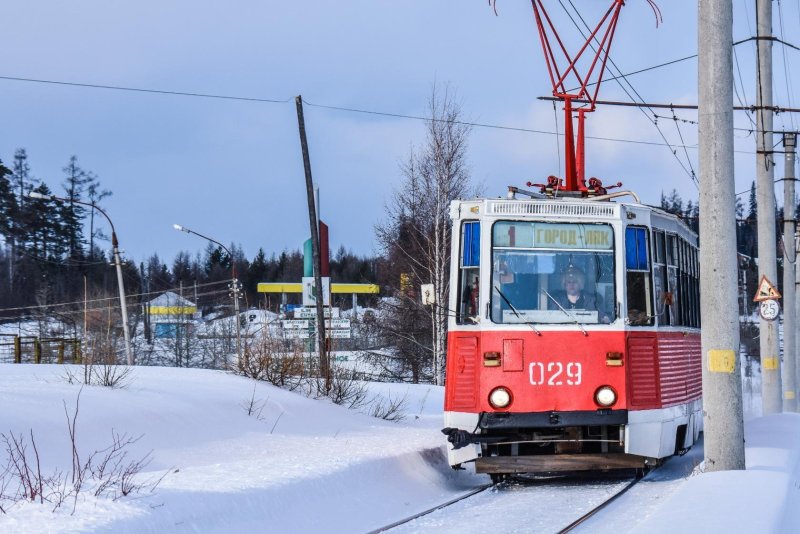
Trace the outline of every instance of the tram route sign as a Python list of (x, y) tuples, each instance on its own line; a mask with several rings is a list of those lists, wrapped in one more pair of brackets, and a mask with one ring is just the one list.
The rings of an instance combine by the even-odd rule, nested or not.
[(762, 302), (771, 300), (780, 299), (781, 295), (775, 286), (769, 280), (764, 274), (762, 276), (759, 282), (757, 291), (753, 299), (754, 302)]

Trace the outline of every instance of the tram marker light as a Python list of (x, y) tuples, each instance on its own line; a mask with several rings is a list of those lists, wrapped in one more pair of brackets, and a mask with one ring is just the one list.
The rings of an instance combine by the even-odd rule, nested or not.
[(606, 355), (606, 366), (623, 366), (623, 352), (608, 351)]
[(501, 356), (500, 352), (492, 351), (488, 351), (483, 353), (483, 365), (486, 367), (497, 367), (501, 365)]

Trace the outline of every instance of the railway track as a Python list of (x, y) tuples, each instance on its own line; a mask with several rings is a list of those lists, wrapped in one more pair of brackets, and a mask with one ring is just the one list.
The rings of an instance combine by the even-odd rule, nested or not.
[(494, 486), (494, 484), (485, 484), (456, 498), (419, 513), (413, 515), (375, 530), (368, 532), (368, 534), (375, 534), (382, 533), (413, 521), (417, 519), (465, 500)]
[[(461, 532), (482, 530), (475, 521), (488, 521), (487, 526), (500, 520), (509, 524), (497, 526), (496, 530), (503, 531), (506, 526), (515, 524), (517, 529), (522, 528), (534, 532), (571, 532), (634, 486), (641, 478), (619, 480), (553, 479), (522, 479), (496, 484), (486, 484), (447, 502), (371, 531), (369, 534), (388, 532), (424, 532), (435, 528), (439, 532)], [(574, 520), (576, 506), (582, 515)], [(494, 489), (489, 496), (483, 492), (490, 488)], [(579, 509), (581, 505), (586, 503), (590, 508)], [(569, 510), (565, 510), (564, 503), (569, 503)], [(608, 497), (609, 489), (614, 492)]]
[(620, 491), (599, 505), (594, 508), (559, 531), (559, 534), (564, 534), (572, 531), (603, 509), (612, 502), (625, 493), (642, 479), (641, 477), (636, 477)]

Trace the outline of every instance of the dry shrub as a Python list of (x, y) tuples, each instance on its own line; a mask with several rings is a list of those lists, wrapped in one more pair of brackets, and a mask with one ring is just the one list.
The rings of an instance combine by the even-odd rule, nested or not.
[(253, 342), (247, 344), (244, 348), (248, 356), (239, 363), (239, 373), (243, 375), (257, 380), (261, 380), (285, 389), (294, 390), (302, 385), (305, 368), (303, 354), (297, 345), (287, 352), (283, 340), (265, 333)]
[(126, 434), (120, 434), (113, 430), (111, 444), (104, 448), (96, 450), (82, 458), (77, 446), (77, 427), (80, 399), (79, 393), (72, 414), (64, 404), (72, 463), (67, 471), (57, 469), (50, 473), (43, 473), (36, 441), (31, 429), (29, 441), (23, 434), (0, 434), (0, 441), (7, 457), (5, 463), (0, 469), (0, 513), (6, 513), (8, 506), (24, 501), (35, 502), (52, 505), (55, 512), (67, 499), (72, 499), (74, 513), (80, 494), (87, 491), (97, 497), (105, 497), (115, 500), (128, 496), (154, 491), (166, 474), (144, 479), (141, 474), (151, 460), (150, 453), (139, 459), (130, 458), (129, 448), (143, 436), (131, 437)]

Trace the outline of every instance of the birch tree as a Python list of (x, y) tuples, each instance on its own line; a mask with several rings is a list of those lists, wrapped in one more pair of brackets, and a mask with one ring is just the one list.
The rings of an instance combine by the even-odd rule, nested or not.
[(443, 384), (447, 334), (451, 224), (449, 213), (450, 202), (456, 198), (473, 195), (475, 191), (471, 184), (466, 162), (466, 154), (470, 127), (463, 122), (460, 107), (447, 85), (442, 89), (434, 86), (428, 102), (428, 115), (425, 144), (412, 149), (407, 161), (402, 167), (403, 180), (393, 193), (392, 201), (387, 207), (387, 221), (377, 227), (377, 237), (395, 272), (401, 301), (411, 306), (422, 307), (416, 291), (422, 283), (433, 283), (436, 304), (424, 310), (429, 315), (431, 370), (435, 384)]

